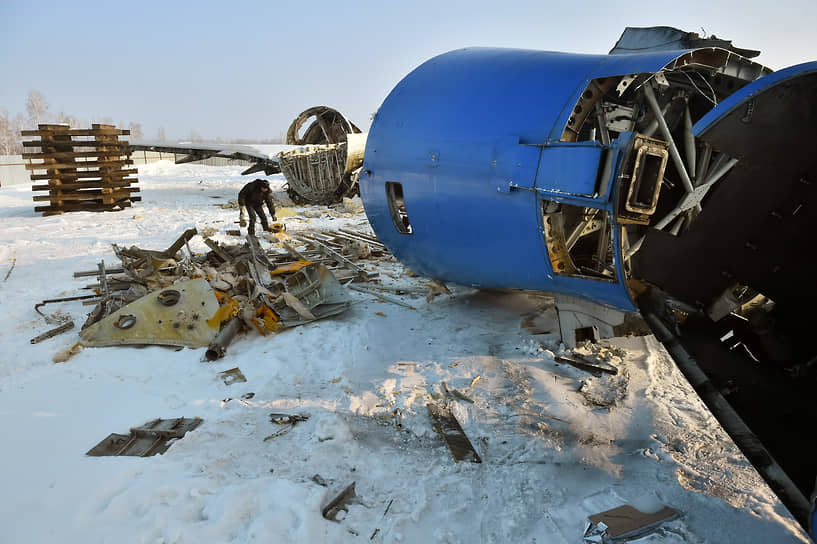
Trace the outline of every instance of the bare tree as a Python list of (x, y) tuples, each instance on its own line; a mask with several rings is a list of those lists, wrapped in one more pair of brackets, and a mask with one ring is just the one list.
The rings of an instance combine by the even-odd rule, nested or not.
[(28, 114), (28, 119), (35, 127), (41, 123), (46, 122), (48, 118), (48, 112), (49, 106), (43, 95), (38, 90), (33, 90), (29, 92), (26, 103), (26, 110)]
[(8, 113), (6, 109), (2, 109), (0, 112), (0, 155), (8, 155), (15, 154), (16, 137), (9, 121)]
[(0, 111), (0, 155), (19, 154), (23, 152), (21, 136), (21, 132), (24, 128), (25, 122), (21, 114), (18, 113), (14, 119), (9, 118), (6, 108)]
[(22, 137), (21, 131), (25, 130), (26, 123), (22, 113), (17, 113), (12, 123), (12, 129), (18, 139)]
[(77, 128), (81, 128), (82, 124), (79, 119), (73, 116), (65, 114), (62, 110), (56, 114), (56, 122), (60, 124), (64, 124), (68, 125), (71, 129)]
[(136, 141), (143, 140), (143, 136), (142, 127), (141, 123), (136, 123), (132, 122), (129, 124), (130, 136), (130, 141)]

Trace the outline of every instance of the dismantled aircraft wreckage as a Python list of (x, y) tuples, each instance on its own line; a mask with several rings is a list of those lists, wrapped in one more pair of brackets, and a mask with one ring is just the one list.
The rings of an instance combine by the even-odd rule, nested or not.
[[(335, 110), (323, 105), (304, 110), (291, 124), (287, 132), (287, 144), (301, 147), (280, 153), (276, 156), (288, 185), (288, 196), (297, 203), (329, 204), (338, 201), (355, 191), (363, 159), (366, 135), (361, 133), (360, 129)], [(303, 127), (309, 120), (313, 120), (304, 130)]]
[(366, 134), (339, 112), (326, 106), (317, 106), (308, 109), (297, 116), (287, 131), (286, 149), (273, 155), (268, 154), (248, 145), (191, 144), (187, 143), (169, 144), (158, 142), (134, 142), (129, 146), (129, 150), (158, 151), (177, 154), (176, 164), (205, 160), (215, 156), (254, 163), (241, 174), (245, 175), (262, 172), (268, 175), (283, 173), (287, 181), (289, 197), (297, 203), (328, 204), (339, 202), (345, 197), (357, 193), (357, 182), (362, 163), (366, 139)]
[[(627, 29), (609, 56), (506, 49), (468, 48), (434, 57), (406, 76), (385, 99), (370, 128), (360, 180), (361, 196), (372, 227), (393, 254), (415, 272), (441, 280), (480, 287), (536, 289), (586, 299), (620, 312), (640, 311), (716, 416), (803, 526), (813, 523), (817, 438), (811, 430), (816, 419), (817, 351), (811, 332), (816, 299), (813, 242), (817, 163), (811, 131), (817, 124), (817, 61), (774, 72), (748, 59), (757, 53), (733, 48), (730, 42), (665, 28)], [(615, 311), (587, 323), (617, 324)]]
[[(149, 344), (197, 348), (208, 347), (205, 355), (208, 360), (220, 359), (235, 336), (243, 330), (256, 330), (264, 336), (282, 329), (339, 314), (349, 308), (350, 300), (341, 283), (368, 281), (377, 276), (354, 264), (354, 260), (383, 254), (385, 248), (375, 240), (358, 233), (338, 231), (329, 236), (321, 233), (302, 233), (291, 237), (279, 231), (273, 249), (263, 250), (255, 236), (248, 236), (243, 244), (221, 245), (205, 236), (204, 243), (212, 250), (204, 254), (192, 254), (188, 242), (199, 233), (194, 228), (188, 230), (166, 250), (160, 251), (114, 246), (113, 250), (122, 263), (120, 267), (107, 269), (102, 261), (97, 270), (75, 273), (75, 277), (97, 276), (100, 283), (88, 285), (99, 294), (43, 301), (34, 308), (39, 312), (42, 305), (81, 299), (96, 305), (80, 331), (81, 343), (74, 348)], [(61, 325), (43, 337), (52, 336), (73, 328), (73, 322)], [(367, 293), (365, 287), (353, 286)]]

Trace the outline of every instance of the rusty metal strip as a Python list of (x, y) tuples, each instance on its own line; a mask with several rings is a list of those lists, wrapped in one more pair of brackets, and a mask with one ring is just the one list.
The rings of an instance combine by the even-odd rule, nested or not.
[(16, 257), (13, 257), (11, 266), (7, 272), (4, 278), (4, 283), (7, 281), (12, 272), (15, 267), (16, 263)]
[(40, 342), (44, 340), (58, 335), (62, 333), (72, 329), (74, 326), (74, 321), (70, 321), (43, 333), (31, 339), (30, 342), (31, 344), (35, 344)]

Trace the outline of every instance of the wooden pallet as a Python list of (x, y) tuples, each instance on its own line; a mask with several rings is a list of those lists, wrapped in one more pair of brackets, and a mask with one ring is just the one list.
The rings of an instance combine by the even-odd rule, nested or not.
[(25, 148), (40, 148), (23, 154), (32, 181), (47, 181), (47, 184), (34, 184), (31, 189), (35, 192), (47, 190), (47, 194), (33, 196), (34, 202), (49, 201), (48, 206), (35, 206), (35, 211), (50, 215), (73, 211), (112, 211), (124, 209), (142, 198), (131, 193), (139, 192), (139, 187), (132, 187), (139, 179), (129, 176), (138, 172), (135, 168), (125, 168), (133, 163), (127, 141), (119, 140), (120, 136), (129, 135), (129, 130), (118, 129), (113, 125), (93, 124), (91, 129), (73, 129), (64, 125), (40, 124), (37, 130), (22, 131), (23, 136), (39, 137), (40, 139), (22, 142)]

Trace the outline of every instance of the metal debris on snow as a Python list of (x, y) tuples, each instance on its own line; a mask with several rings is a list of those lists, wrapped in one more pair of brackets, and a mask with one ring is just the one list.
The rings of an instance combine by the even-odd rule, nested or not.
[(173, 419), (157, 419), (150, 421), (139, 427), (131, 428), (130, 433), (126, 435), (113, 433), (89, 450), (85, 455), (92, 456), (134, 456), (145, 457), (164, 453), (171, 445), (173, 441), (181, 438), (188, 432), (198, 427), (204, 421), (199, 418), (182, 418)]
[(35, 344), (40, 342), (44, 340), (58, 335), (74, 328), (74, 321), (69, 321), (65, 323), (47, 331), (31, 339), (30, 342), (31, 344)]
[(338, 521), (337, 516), (340, 511), (348, 512), (347, 505), (356, 498), (355, 487), (355, 482), (353, 482), (347, 486), (322, 508), (322, 516), (326, 519), (332, 521)]
[(272, 412), (269, 416), (272, 423), (282, 426), (281, 429), (264, 438), (264, 442), (281, 436), (289, 432), (299, 422), (307, 421), (311, 415), (307, 414), (291, 414)]
[(567, 364), (579, 369), (590, 373), (599, 377), (603, 373), (615, 375), (619, 373), (617, 368), (602, 361), (584, 356), (574, 353), (572, 357), (564, 355), (558, 355), (554, 357), (555, 361)]
[(275, 244), (271, 249), (262, 249), (256, 236), (248, 236), (244, 244), (223, 245), (203, 235), (204, 242), (210, 250), (207, 254), (192, 254), (189, 241), (199, 234), (195, 227), (185, 231), (169, 248), (159, 251), (113, 245), (114, 251), (121, 261), (121, 267), (106, 267), (104, 261), (99, 263), (97, 270), (77, 272), (74, 277), (97, 276), (99, 282), (85, 286), (96, 294), (45, 300), (34, 307), (51, 324), (58, 320), (39, 311), (44, 304), (82, 300), (84, 304), (96, 304), (79, 332), (86, 346), (103, 346), (127, 344), (152, 344), (208, 348), (205, 355), (210, 361), (223, 357), (231, 341), (242, 331), (255, 330), (264, 335), (341, 313), (352, 303), (340, 281), (377, 281), (377, 273), (370, 273), (352, 262), (358, 258), (383, 255), (386, 248), (370, 235), (341, 230), (330, 235), (318, 232), (302, 235), (298, 249), (286, 241), (297, 243), (282, 231), (270, 238)]
[(231, 385), (235, 383), (246, 382), (246, 378), (238, 367), (234, 367), (234, 368), (220, 372), (219, 375), (225, 385)]
[(438, 431), (443, 437), (452, 455), (457, 462), (466, 460), (476, 463), (481, 463), (482, 461), (448, 405), (442, 405), (434, 403), (428, 403), (426, 407)]
[(654, 531), (664, 522), (677, 518), (680, 514), (676, 509), (665, 507), (654, 513), (644, 513), (629, 505), (623, 505), (609, 510), (588, 516), (589, 522), (586, 526), (582, 540), (586, 544), (601, 544), (628, 541), (632, 539), (642, 537)]

